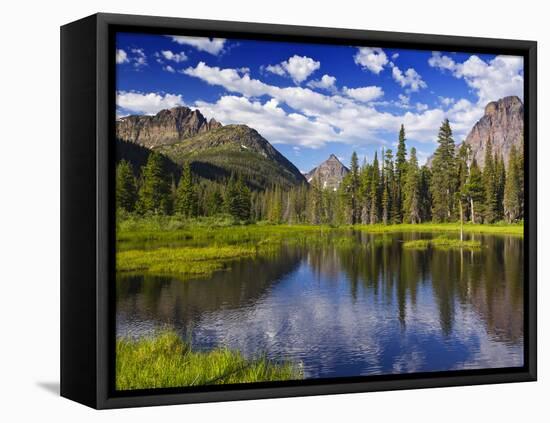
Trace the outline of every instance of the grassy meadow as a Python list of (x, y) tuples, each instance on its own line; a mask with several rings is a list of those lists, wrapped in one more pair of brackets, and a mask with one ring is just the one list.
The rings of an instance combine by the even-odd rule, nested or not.
[[(332, 244), (339, 248), (351, 248), (356, 242), (349, 236), (352, 229), (369, 234), (380, 234), (398, 232), (413, 233), (435, 233), (443, 235), (430, 240), (422, 239), (403, 242), (403, 248), (414, 249), (438, 248), (442, 249), (465, 248), (469, 249), (482, 247), (480, 241), (474, 240), (460, 241), (457, 237), (461, 229), (460, 223), (433, 224), (355, 225), (336, 226), (300, 224), (295, 225), (283, 224), (278, 225), (266, 223), (245, 224), (228, 217), (186, 219), (175, 216), (153, 216), (151, 217), (131, 217), (118, 221), (117, 236), (117, 271), (121, 273), (137, 273), (177, 277), (181, 279), (210, 276), (213, 272), (229, 268), (232, 261), (243, 258), (248, 258), (268, 254), (282, 244)], [(495, 234), (523, 236), (523, 224), (464, 224), (463, 232), (469, 234)], [(384, 242), (383, 237), (374, 239), (376, 243)]]

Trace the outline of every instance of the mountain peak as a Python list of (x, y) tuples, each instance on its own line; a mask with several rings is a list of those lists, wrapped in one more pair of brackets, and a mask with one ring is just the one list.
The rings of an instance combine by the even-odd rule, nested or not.
[(484, 115), (494, 115), (498, 114), (500, 110), (504, 110), (508, 109), (519, 108), (521, 107), (523, 110), (523, 104), (518, 96), (507, 96), (496, 101), (492, 101), (487, 104), (484, 111)]
[(349, 169), (343, 165), (336, 155), (330, 154), (329, 158), (318, 166), (313, 169), (305, 175), (307, 180), (311, 183), (316, 177), (324, 189), (329, 189), (336, 190), (345, 176), (349, 173)]
[(490, 139), (492, 143), (493, 152), (502, 157), (507, 163), (512, 146), (519, 147), (523, 138), (524, 122), (524, 107), (522, 102), (518, 96), (508, 96), (495, 101), (490, 102), (485, 106), (484, 114), (474, 126), (466, 138), (464, 142), (470, 146), (473, 156), (482, 168), (484, 165), (487, 142)]
[(209, 122), (198, 109), (193, 110), (185, 106), (178, 106), (170, 109), (163, 109), (153, 116), (147, 115), (131, 115), (120, 119), (116, 124), (117, 138), (122, 140), (136, 143), (148, 148), (153, 148), (165, 145), (173, 144), (201, 133), (203, 133), (223, 126), (213, 118)]

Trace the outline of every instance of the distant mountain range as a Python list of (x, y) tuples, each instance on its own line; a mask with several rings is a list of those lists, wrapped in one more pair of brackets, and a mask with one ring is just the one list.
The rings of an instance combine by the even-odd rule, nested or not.
[[(118, 144), (117, 153), (119, 159), (124, 158), (132, 163), (137, 171), (146, 161), (151, 149), (162, 154), (169, 168), (177, 176), (184, 162), (190, 162), (193, 172), (206, 179), (222, 181), (234, 174), (241, 176), (251, 188), (261, 190), (276, 185), (286, 188), (312, 182), (316, 178), (324, 189), (336, 190), (349, 171), (333, 153), (328, 159), (304, 175), (285, 157), (254, 129), (244, 125), (223, 125), (214, 119), (207, 120), (199, 110), (192, 110), (184, 106), (160, 111), (154, 116), (133, 115), (121, 118), (116, 123)], [(504, 157), (507, 163), (512, 145), (520, 147), (523, 137), (523, 104), (517, 96), (510, 96), (487, 104), (484, 114), (474, 126), (464, 141), (471, 146), (471, 150), (479, 165), (483, 167), (487, 141), (491, 139), (494, 152)], [(431, 165), (431, 157), (426, 164)]]
[(336, 190), (344, 178), (349, 173), (349, 169), (341, 163), (339, 159), (333, 154), (331, 154), (328, 159), (310, 171), (305, 176), (309, 184), (316, 178), (319, 182), (320, 186), (324, 189)]

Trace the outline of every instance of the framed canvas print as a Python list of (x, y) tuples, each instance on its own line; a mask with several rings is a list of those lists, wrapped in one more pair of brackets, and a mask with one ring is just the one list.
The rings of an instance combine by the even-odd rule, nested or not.
[(61, 191), (61, 388), (63, 396), (96, 408), (106, 408), (536, 380), (536, 42), (120, 15), (96, 14), (61, 28)]

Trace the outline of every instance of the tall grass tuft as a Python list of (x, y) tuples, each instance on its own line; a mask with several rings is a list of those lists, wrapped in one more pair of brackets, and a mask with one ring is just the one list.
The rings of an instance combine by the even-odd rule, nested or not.
[(208, 385), (231, 384), (276, 381), (295, 380), (303, 378), (302, 372), (295, 366), (289, 363), (275, 363), (262, 356), (253, 360), (246, 360), (240, 352), (232, 351), (222, 348), (207, 352), (194, 351), (172, 331), (163, 331), (153, 337), (134, 340), (125, 338), (116, 341), (116, 390), (130, 390), (155, 388), (186, 387)]
[(432, 239), (423, 239), (407, 241), (403, 243), (403, 248), (409, 249), (424, 250), (430, 247), (437, 249), (481, 249), (481, 242), (476, 240), (463, 240), (444, 237), (439, 237)]

